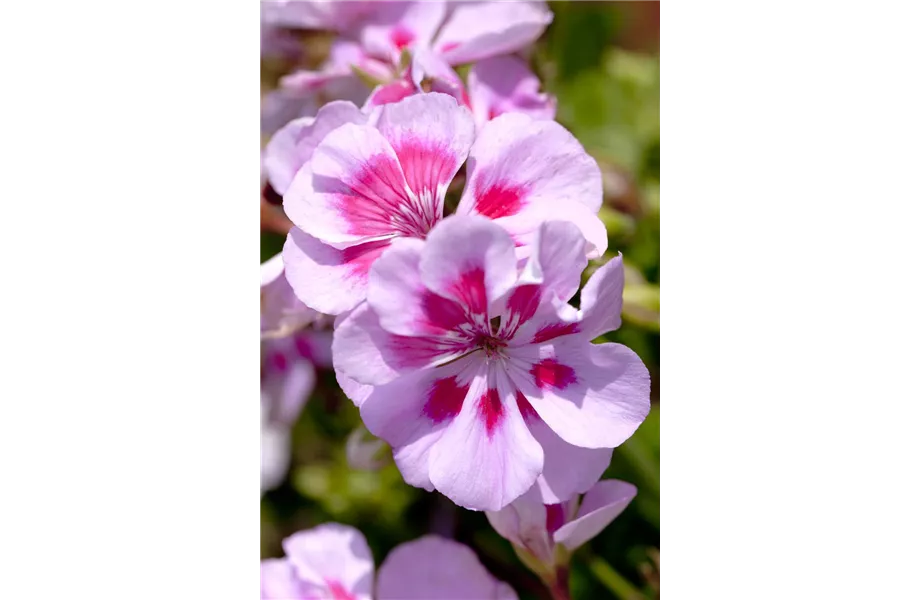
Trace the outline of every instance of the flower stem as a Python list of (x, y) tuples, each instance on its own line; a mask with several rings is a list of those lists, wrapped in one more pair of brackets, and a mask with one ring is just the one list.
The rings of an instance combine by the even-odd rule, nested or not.
[(643, 598), (643, 595), (626, 579), (611, 567), (606, 561), (599, 557), (594, 557), (588, 563), (588, 567), (595, 577), (617, 597), (621, 600), (634, 600)]
[(569, 587), (569, 572), (567, 566), (559, 566), (553, 575), (545, 582), (552, 596), (553, 600), (570, 600)]

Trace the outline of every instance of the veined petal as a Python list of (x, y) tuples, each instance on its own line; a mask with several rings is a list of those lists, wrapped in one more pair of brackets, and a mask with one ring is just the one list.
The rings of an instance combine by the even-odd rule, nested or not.
[(596, 161), (587, 154), (579, 142), (559, 124), (552, 121), (534, 119), (526, 114), (506, 113), (490, 121), (483, 126), (470, 151), (466, 185), (457, 211), (458, 215), (479, 214), (495, 220), (513, 234), (521, 246), (532, 240), (520, 238), (533, 235), (542, 223), (548, 220), (562, 220), (576, 223), (592, 247), (588, 250), (596, 255), (608, 246), (606, 231), (596, 215), (602, 201), (601, 174)]
[(468, 347), (466, 343), (460, 344), (436, 337), (413, 337), (394, 335), (381, 328), (377, 314), (365, 303), (356, 308), (336, 325), (333, 343), (333, 359), (335, 370), (359, 383), (367, 385), (382, 385), (413, 371), (446, 363), (467, 353)]
[(543, 421), (564, 441), (583, 448), (613, 448), (620, 445), (632, 435), (648, 414), (650, 407), (650, 384), (648, 370), (636, 354), (627, 347), (612, 343), (595, 345), (585, 341), (581, 336), (564, 336), (542, 346), (517, 347), (509, 350), (514, 358), (510, 361), (509, 374), (517, 387)]
[(526, 492), (535, 482), (543, 468), (543, 450), (528, 430), (518, 409), (514, 390), (499, 366), (484, 363), (480, 372), (472, 381), (460, 411), (431, 450), (430, 463), (430, 479), (435, 488), (458, 505), (473, 510), (499, 510)]
[(427, 535), (413, 541), (402, 544), (393, 549), (381, 565), (378, 576), (377, 594), (378, 600), (431, 600), (436, 598), (446, 600), (516, 600), (517, 596), (510, 587), (494, 578), (482, 565), (473, 551), (465, 545), (433, 535)]
[(583, 500), (579, 509), (577, 517), (557, 530), (554, 535), (554, 540), (572, 551), (597, 535), (611, 522), (622, 513), (638, 492), (636, 487), (629, 483), (617, 480), (605, 480), (599, 482), (588, 491)]
[(389, 244), (389, 240), (378, 240), (340, 249), (327, 245), (294, 226), (289, 233), (282, 252), (285, 265), (287, 279), (298, 298), (309, 307), (322, 313), (336, 315), (351, 309), (364, 300), (366, 296), (368, 273), (371, 266)]
[(395, 462), (408, 484), (429, 490), (433, 488), (429, 475), (429, 458), (431, 449), (460, 410), (477, 371), (478, 365), (474, 357), (469, 356), (444, 366), (412, 372), (387, 384), (373, 387), (360, 406), (362, 419), (369, 431), (391, 445)]
[(315, 117), (304, 117), (290, 122), (279, 130), (269, 141), (265, 148), (264, 165), (269, 181), (276, 192), (283, 196), (293, 180), (296, 173), (311, 157), (316, 147), (328, 133), (345, 123), (365, 123), (367, 118), (353, 103), (342, 101), (335, 101), (322, 106)]
[(517, 279), (517, 263), (512, 239), (502, 228), (481, 217), (461, 217), (453, 216), (439, 223), (429, 234), (419, 265), (422, 281), (428, 289), (443, 297), (454, 301), (464, 307), (471, 319), (475, 321), (482, 332), (488, 332), (488, 321), (493, 316), (498, 316), (498, 312), (492, 308), (514, 285)]
[(554, 18), (544, 2), (496, 2), (472, 2), (456, 3), (433, 44), (434, 50), (440, 52), (450, 64), (461, 64), (476, 61), (487, 57), (513, 53), (534, 42)]
[(284, 198), (284, 209), (288, 216), (300, 229), (327, 244), (344, 247), (398, 234), (417, 235), (418, 213), (408, 195), (408, 187), (396, 153), (384, 137), (372, 126), (346, 123), (328, 134), (315, 149), (311, 160), (298, 171)]
[(377, 127), (393, 148), (398, 158), (419, 213), (426, 216), (429, 230), (442, 216), (444, 198), (448, 185), (466, 159), (473, 141), (475, 128), (470, 112), (449, 95), (431, 92), (408, 97), (396, 103), (388, 104), (382, 108)]

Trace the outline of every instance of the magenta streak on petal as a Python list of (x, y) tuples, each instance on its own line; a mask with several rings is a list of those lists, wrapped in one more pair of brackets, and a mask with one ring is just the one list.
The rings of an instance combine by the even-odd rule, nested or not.
[(268, 357), (267, 364), (275, 371), (284, 373), (288, 367), (288, 359), (282, 352), (273, 352)]
[(440, 50), (441, 53), (447, 53), (456, 48), (461, 44), (458, 42), (448, 42), (441, 45)]
[(399, 81), (394, 83), (382, 86), (370, 97), (370, 104), (377, 106), (397, 102), (407, 97), (414, 95), (416, 92), (412, 84), (406, 81)]
[[(378, 154), (370, 157), (349, 181), (337, 181), (324, 178), (318, 183), (323, 187), (322, 191), (335, 197), (334, 204), (343, 220), (348, 223), (348, 232), (354, 235), (377, 235), (401, 232), (405, 235), (416, 235), (417, 227), (412, 224), (418, 220), (418, 216), (412, 214), (414, 208), (405, 193), (402, 173), (397, 160), (386, 154)], [(314, 176), (314, 184), (320, 178)]]
[(411, 44), (415, 39), (415, 34), (411, 31), (401, 25), (397, 25), (390, 33), (390, 40), (397, 49), (397, 50), (401, 50)]
[(425, 140), (408, 136), (393, 145), (409, 187), (419, 198), (418, 210), (423, 218), (419, 224), (420, 228), (417, 237), (423, 237), (440, 219), (443, 212), (443, 199), (439, 197), (437, 187), (449, 183), (452, 175), (457, 169), (457, 158), (448, 149)]
[(460, 411), (469, 386), (459, 386), (454, 377), (436, 380), (428, 392), (428, 399), (423, 409), (423, 413), (435, 423), (440, 423), (446, 419), (455, 417)]
[(489, 388), (486, 393), (481, 396), (477, 406), (480, 416), (483, 420), (488, 438), (491, 439), (495, 430), (503, 419), (504, 415), (504, 408), (501, 402), (497, 389)]
[(539, 421), (540, 417), (530, 403), (522, 393), (523, 392), (517, 391), (516, 398), (518, 407), (525, 421), (526, 422)]
[(474, 267), (462, 273), (459, 278), (449, 289), (450, 293), (469, 309), (474, 314), (486, 315), (487, 310), (487, 298), (484, 277), (484, 270), (480, 267)]
[(326, 580), (327, 587), (331, 595), (331, 600), (356, 600), (356, 597), (346, 590), (342, 584), (335, 580)]
[(508, 337), (512, 336), (517, 330), (521, 324), (531, 319), (534, 315), (539, 305), (541, 287), (538, 284), (520, 286), (513, 291), (507, 302), (507, 311), (508, 309), (507, 323), (503, 317), (502, 328), (502, 332), (503, 336)]
[(561, 504), (552, 504), (550, 505), (546, 505), (546, 529), (551, 536), (554, 533), (565, 524), (565, 515), (563, 507)]
[(454, 329), (468, 320), (461, 306), (455, 302), (438, 295), (426, 289), (420, 292), (421, 298), (421, 308), (424, 314), (425, 321), (418, 324), (421, 329), (431, 333)]
[(464, 340), (455, 340), (438, 337), (423, 337), (391, 335), (388, 340), (385, 356), (401, 367), (406, 369), (417, 368), (433, 364), (437, 359), (451, 355), (457, 356), (468, 348), (468, 342)]
[(299, 334), (294, 335), (294, 345), (299, 355), (304, 358), (313, 361), (313, 350), (309, 340), (305, 335)]
[(574, 370), (570, 367), (560, 363), (554, 359), (549, 358), (543, 360), (532, 367), (530, 371), (537, 386), (543, 389), (551, 388), (564, 389), (569, 385), (576, 382), (577, 378)]
[(555, 323), (544, 327), (537, 331), (533, 336), (532, 343), (541, 343), (560, 336), (567, 335), (578, 332), (579, 330), (578, 323), (569, 323), (565, 324), (559, 323)]
[(348, 265), (350, 277), (362, 280), (367, 280), (369, 270), (373, 263), (390, 244), (390, 240), (380, 240), (349, 247), (342, 250), (342, 263)]
[(484, 189), (480, 184), (484, 177), (480, 177), (477, 181), (474, 194), (475, 198), (474, 210), (483, 216), (493, 219), (510, 216), (519, 212), (524, 205), (524, 198), (527, 190), (522, 186), (502, 183), (493, 184)]

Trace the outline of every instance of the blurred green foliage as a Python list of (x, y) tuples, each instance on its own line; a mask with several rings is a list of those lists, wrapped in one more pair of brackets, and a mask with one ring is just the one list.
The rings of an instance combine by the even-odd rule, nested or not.
[[(619, 251), (623, 256), (627, 272), (622, 327), (598, 341), (613, 341), (627, 345), (641, 357), (652, 373), (652, 412), (633, 437), (615, 451), (605, 477), (622, 479), (638, 485), (638, 496), (617, 520), (573, 556), (571, 588), (573, 599), (658, 598), (659, 498), (659, 153), (659, 62), (657, 56), (657, 5), (651, 22), (648, 2), (550, 2), (556, 18), (534, 50), (532, 61), (547, 90), (558, 97), (558, 121), (572, 131), (603, 169), (606, 202), (600, 214), (608, 228), (610, 248), (604, 259), (590, 265), (584, 277)], [(281, 556), (280, 539), (296, 531), (327, 521), (348, 523), (364, 531), (378, 565), (394, 546), (429, 532), (452, 536), (474, 548), (491, 573), (513, 585), (522, 599), (548, 598), (539, 581), (520, 564), (509, 543), (492, 530), (483, 514), (458, 508), (443, 497), (407, 486), (391, 462), (377, 473), (350, 469), (345, 456), (345, 439), (361, 423), (356, 409), (340, 392), (333, 374), (325, 371), (294, 430), (292, 465), (289, 477), (280, 487), (265, 494), (262, 501), (262, 557)], [(262, 261), (280, 251), (284, 239), (276, 234), (262, 233)]]

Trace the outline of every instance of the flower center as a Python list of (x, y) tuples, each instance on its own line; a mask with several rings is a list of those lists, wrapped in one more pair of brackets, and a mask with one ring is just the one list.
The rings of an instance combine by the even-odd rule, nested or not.
[(501, 350), (507, 346), (507, 342), (504, 340), (492, 335), (479, 334), (474, 343), (485, 352), (487, 358), (491, 359), (501, 356), (502, 354)]

